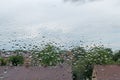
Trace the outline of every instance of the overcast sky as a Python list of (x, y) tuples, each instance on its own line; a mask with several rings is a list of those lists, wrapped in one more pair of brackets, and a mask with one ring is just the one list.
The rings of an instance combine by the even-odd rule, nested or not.
[[(119, 49), (120, 47), (120, 1), (118, 0), (98, 0), (90, 2), (91, 1), (87, 0), (83, 3), (79, 1), (75, 2), (72, 2), (72, 0), (68, 0), (64, 2), (64, 0), (0, 0), (0, 38), (1, 48), (8, 48), (9, 45), (7, 43), (11, 40), (15, 40), (15, 39), (24, 41), (29, 42), (28, 40), (35, 41), (40, 41), (42, 38), (42, 36), (46, 36), (48, 40), (66, 43), (69, 41), (75, 41), (75, 44), (77, 44), (77, 41), (82, 40), (88, 43), (94, 42), (95, 43), (101, 42), (106, 46), (115, 49)], [(7, 44), (6, 46), (5, 43)]]

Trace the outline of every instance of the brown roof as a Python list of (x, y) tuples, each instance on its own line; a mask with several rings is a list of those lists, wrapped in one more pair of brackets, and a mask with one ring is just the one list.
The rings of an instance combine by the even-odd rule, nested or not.
[(96, 65), (95, 67), (94, 65), (94, 69), (96, 76), (97, 80), (120, 80), (120, 65)]
[(5, 78), (1, 80), (72, 80), (72, 78), (71, 67), (69, 66), (61, 65), (63, 66), (49, 67), (31, 67), (27, 68), (23, 66), (19, 67), (0, 67), (0, 78)]

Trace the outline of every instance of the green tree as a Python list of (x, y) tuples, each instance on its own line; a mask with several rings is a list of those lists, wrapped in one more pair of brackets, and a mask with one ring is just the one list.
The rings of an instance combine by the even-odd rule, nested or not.
[(13, 66), (22, 65), (24, 62), (24, 57), (21, 55), (16, 55), (14, 56), (10, 56), (9, 59), (10, 63), (11, 62)]
[(1, 57), (0, 60), (0, 66), (6, 66), (7, 64), (7, 60), (5, 60), (5, 59)]
[(120, 50), (113, 55), (113, 60), (116, 62), (120, 62)]
[(84, 57), (80, 58), (75, 64), (73, 67), (74, 67), (73, 70), (78, 73), (81, 73), (77, 76), (80, 78), (76, 80), (79, 80), (81, 77), (81, 80), (86, 80), (87, 79), (91, 80), (93, 66), (97, 64), (101, 65), (104, 64), (112, 64), (113, 63), (112, 56), (112, 50), (108, 48), (106, 48), (102, 46), (97, 46), (93, 47), (88, 50), (85, 51), (87, 52)]
[[(85, 69), (83, 68), (85, 68), (84, 65), (85, 65), (84, 61), (80, 60), (85, 56), (86, 52), (86, 51), (84, 47), (76, 46), (78, 47), (76, 47), (71, 50), (73, 57), (72, 64), (73, 74), (73, 78), (76, 80), (83, 79), (83, 73)], [(78, 62), (79, 60), (81, 65), (78, 65)]]
[(90, 65), (91, 64), (110, 64), (112, 60), (112, 52), (111, 51), (113, 50), (109, 50), (109, 48), (102, 47), (100, 46), (96, 46), (98, 47), (94, 47), (88, 50), (88, 52), (85, 56), (85, 59), (87, 59)]
[[(60, 49), (50, 44), (47, 44), (42, 50), (33, 55), (34, 58), (32, 59), (39, 60), (40, 65), (45, 66), (54, 66), (61, 62), (62, 60), (60, 57)], [(37, 60), (36, 62), (38, 62)], [(35, 61), (34, 60), (34, 62), (35, 62)]]
[(74, 61), (73, 59), (74, 62), (72, 63), (74, 63), (81, 58), (84, 57), (85, 53), (86, 55), (86, 51), (84, 47), (82, 47), (78, 46), (74, 48), (70, 51), (73, 53), (73, 57)]
[(86, 60), (84, 61), (88, 64), (85, 66), (86, 68), (84, 75), (88, 78), (91, 79), (92, 74), (92, 70), (93, 66), (97, 64), (97, 65), (108, 64), (112, 64), (113, 63), (112, 56), (112, 50), (110, 48), (106, 48), (102, 46), (98, 46), (94, 47), (90, 49), (89, 50), (84, 59)]

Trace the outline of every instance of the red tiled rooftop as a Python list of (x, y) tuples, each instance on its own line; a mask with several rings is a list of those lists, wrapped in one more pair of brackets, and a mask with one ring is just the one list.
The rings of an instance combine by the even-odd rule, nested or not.
[(96, 65), (94, 68), (97, 80), (120, 80), (120, 65)]
[[(62, 66), (50, 67), (44, 67), (46, 68), (42, 67), (31, 67), (27, 68), (23, 66), (19, 67), (0, 67), (0, 78), (5, 78), (2, 80), (72, 80), (72, 78), (71, 67), (69, 66), (64, 66), (60, 67)], [(6, 72), (2, 70), (6, 69)]]

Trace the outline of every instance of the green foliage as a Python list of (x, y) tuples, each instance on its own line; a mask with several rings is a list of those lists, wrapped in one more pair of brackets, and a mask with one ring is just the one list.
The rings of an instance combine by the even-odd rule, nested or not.
[(120, 64), (120, 59), (118, 59), (116, 63), (119, 64)]
[(39, 63), (43, 66), (54, 66), (61, 62), (62, 60), (60, 57), (60, 49), (52, 45), (48, 44), (42, 49), (42, 50), (32, 56), (35, 56), (33, 58), (38, 62), (37, 60), (39, 60)]
[(39, 59), (38, 54), (40, 53), (37, 51), (33, 51), (32, 56), (31, 65), (34, 66), (38, 66), (40, 62)]
[[(83, 79), (83, 74), (85, 69), (84, 65), (85, 65), (84, 61), (80, 59), (83, 59), (84, 55), (85, 57), (86, 51), (84, 47), (76, 46), (78, 47), (73, 48), (71, 51), (73, 55), (72, 66), (73, 72), (73, 76), (75, 76), (75, 80)], [(81, 65), (78, 65), (79, 62)]]
[(93, 65), (100, 64), (98, 65), (102, 64), (100, 65), (105, 64), (112, 64), (113, 63), (112, 56), (112, 50), (108, 48), (104, 48), (103, 46), (97, 46), (93, 47), (88, 50), (86, 50), (86, 54), (80, 58), (78, 58), (80, 59), (75, 62), (77, 63), (74, 63), (73, 68), (74, 75), (75, 73), (77, 76), (76, 80), (80, 80), (78, 79), (84, 80), (89, 79), (90, 80), (92, 75), (92, 73)]
[(120, 62), (120, 50), (113, 55), (113, 60), (116, 62)]
[[(104, 46), (96, 46), (92, 47), (88, 46), (87, 49), (84, 47), (82, 47), (78, 46), (72, 49), (71, 52), (67, 50), (65, 50), (61, 51), (60, 48), (58, 48), (52, 45), (52, 44), (48, 44), (43, 47), (39, 48), (36, 46), (35, 45), (33, 50), (31, 50), (32, 56), (32, 65), (37, 66), (41, 65), (44, 66), (54, 66), (60, 63), (63, 63), (65, 59), (66, 61), (64, 62), (70, 62), (71, 66), (72, 64), (73, 75), (77, 77), (73, 80), (84, 80), (88, 79), (91, 80), (92, 72), (94, 64), (95, 65), (113, 64), (120, 64), (120, 51), (119, 51), (114, 54), (113, 55), (113, 51), (109, 48), (105, 48)], [(17, 56), (11, 56), (9, 59), (9, 60), (14, 66), (21, 65), (23, 64), (24, 60), (23, 56), (19, 55), (15, 55)], [(6, 65), (6, 60), (5, 60), (1, 58), (0, 59), (0, 63), (1, 63), (0, 65)], [(19, 54), (21, 52), (27, 52), (24, 50), (16, 50), (13, 52)]]
[(11, 62), (13, 66), (22, 65), (24, 62), (24, 57), (21, 55), (16, 55), (14, 56), (10, 56), (9, 59), (10, 63)]
[(6, 66), (7, 64), (7, 60), (3, 59), (5, 58), (0, 58), (0, 66)]
[(74, 48), (70, 51), (73, 53), (73, 60), (74, 58), (73, 63), (74, 63), (81, 58), (84, 57), (85, 53), (86, 55), (86, 49), (85, 51), (84, 47), (78, 47), (80, 46)]
[(28, 51), (20, 49), (19, 49), (17, 49), (12, 52), (17, 53), (24, 52), (24, 53)]
[(90, 49), (89, 50), (87, 54), (85, 55), (85, 59), (87, 59), (87, 63), (90, 64), (110, 64), (112, 61), (112, 55), (111, 51), (108, 50), (108, 48), (106, 48), (99, 46), (101, 47), (97, 46), (99, 47), (94, 47)]

